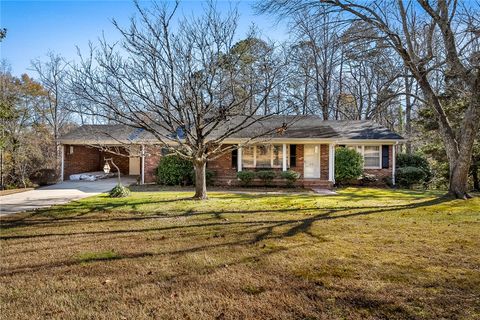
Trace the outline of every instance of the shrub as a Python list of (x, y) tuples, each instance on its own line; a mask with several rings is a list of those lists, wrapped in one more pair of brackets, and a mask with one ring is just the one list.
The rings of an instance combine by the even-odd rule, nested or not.
[(399, 168), (410, 167), (414, 167), (422, 169), (425, 174), (425, 182), (429, 182), (432, 178), (433, 174), (427, 159), (422, 156), (417, 154), (413, 154), (399, 153), (395, 159), (396, 167)]
[(415, 167), (421, 169), (424, 173), (423, 178), (419, 180), (412, 184), (419, 184), (421, 183), (425, 185), (429, 183), (433, 176), (427, 159), (419, 155), (409, 154), (402, 153), (397, 155), (396, 159), (396, 163), (397, 171), (398, 173), (398, 168)]
[(389, 187), (392, 187), (390, 188), (394, 187), (392, 177), (386, 177), (382, 178), (383, 183)]
[(275, 171), (269, 170), (262, 170), (257, 172), (256, 176), (263, 181), (264, 185), (267, 186), (271, 185), (271, 183), (276, 176), (276, 175)]
[(361, 178), (360, 181), (362, 185), (365, 185), (370, 183), (374, 183), (378, 180), (375, 175), (372, 174), (364, 173)]
[(396, 182), (399, 186), (403, 187), (410, 188), (415, 184), (423, 183), (425, 181), (426, 175), (425, 171), (421, 168), (409, 166), (405, 167), (401, 167), (396, 170)]
[(193, 171), (193, 166), (191, 162), (176, 155), (168, 155), (161, 158), (158, 165), (156, 173), (157, 179), (157, 184), (172, 185), (185, 185), (192, 184), (193, 179), (192, 175)]
[(130, 190), (126, 187), (121, 184), (117, 184), (109, 193), (109, 197), (114, 198), (121, 198), (126, 197), (130, 195)]
[(255, 173), (251, 171), (239, 171), (241, 172), (237, 172), (237, 178), (239, 179), (242, 186), (248, 186), (252, 182), (255, 177)]
[(280, 175), (282, 178), (286, 180), (286, 185), (289, 187), (293, 187), (295, 183), (298, 179), (300, 176), (301, 175), (297, 172), (293, 170), (290, 170), (286, 171), (282, 171)]
[[(214, 184), (215, 172), (211, 170), (207, 169), (206, 168), (205, 174), (206, 184), (207, 186), (211, 186)], [(192, 179), (192, 183), (195, 184), (195, 173), (194, 169), (191, 173)]]
[(34, 173), (30, 176), (30, 180), (34, 183), (35, 183), (41, 186), (52, 184), (56, 183), (58, 179), (58, 176), (55, 169), (40, 169)]
[(361, 154), (354, 150), (342, 147), (336, 149), (335, 154), (335, 180), (341, 183), (350, 180), (359, 178), (363, 172), (363, 158)]

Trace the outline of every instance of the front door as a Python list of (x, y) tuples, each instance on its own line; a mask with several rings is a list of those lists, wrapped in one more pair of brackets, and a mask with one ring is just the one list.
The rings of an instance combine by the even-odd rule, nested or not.
[(320, 178), (320, 145), (304, 145), (304, 178)]
[(129, 175), (140, 175), (140, 157), (129, 157)]

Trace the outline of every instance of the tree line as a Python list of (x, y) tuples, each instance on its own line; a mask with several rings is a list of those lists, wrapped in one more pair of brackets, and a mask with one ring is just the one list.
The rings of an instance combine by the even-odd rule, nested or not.
[[(411, 1), (394, 1), (384, 0), (361, 4), (346, 0), (298, 1), (294, 0), (278, 1), (271, 0), (258, 3), (256, 7), (259, 13), (282, 17), (278, 22), (288, 24), (290, 31), (288, 40), (279, 43), (263, 38), (258, 30), (253, 29), (241, 40), (237, 40), (238, 11), (220, 12), (214, 2), (207, 3), (203, 13), (193, 17), (182, 17), (179, 13), (179, 3), (156, 3), (145, 8), (136, 2), (137, 16), (126, 26), (113, 22), (122, 38), (121, 42), (111, 43), (103, 38), (71, 63), (52, 53), (45, 60), (32, 62), (36, 81), (27, 76), (17, 79), (2, 68), (2, 83), (16, 82), (18, 98), (11, 99), (2, 94), (2, 138), (2, 150), (13, 159), (12, 152), (21, 152), (13, 147), (18, 131), (25, 135), (47, 127), (52, 150), (48, 166), (58, 169), (58, 135), (74, 125), (85, 123), (122, 123), (147, 130), (166, 146), (172, 132), (182, 127), (185, 136), (172, 151), (194, 163), (196, 171), (196, 198), (206, 198), (205, 165), (208, 160), (230, 151), (221, 144), (225, 138), (275, 114), (315, 114), (326, 120), (374, 120), (404, 135), (408, 142), (400, 148), (406, 153), (419, 152), (428, 156), (435, 169), (437, 186), (448, 188), (450, 193), (459, 198), (468, 198), (469, 178), (478, 190), (480, 96), (480, 28), (478, 3), (440, 0), (433, 3), (421, 0)], [(39, 87), (26, 91), (25, 77)], [(233, 116), (242, 116), (241, 120), (234, 123), (228, 121)], [(4, 116), (3, 112), (15, 114), (12, 118)], [(222, 127), (222, 134), (213, 136)]]

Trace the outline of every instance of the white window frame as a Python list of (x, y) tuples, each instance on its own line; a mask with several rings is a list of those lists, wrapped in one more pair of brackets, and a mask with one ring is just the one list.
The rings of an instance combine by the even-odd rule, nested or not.
[[(270, 148), (270, 167), (257, 167), (257, 145), (249, 146), (254, 148), (253, 149), (253, 166), (248, 165), (247, 167), (243, 162), (244, 158), (242, 155), (242, 168), (248, 168), (253, 169), (251, 168), (267, 169), (271, 168), (273, 169), (282, 168), (283, 166), (282, 160), (283, 156), (283, 154), (282, 154), (282, 158), (280, 158), (280, 163), (279, 165), (275, 165), (273, 164), (274, 158), (274, 151), (273, 153), (274, 146), (278, 146), (281, 150), (281, 152), (283, 152), (283, 145), (281, 144), (269, 144)], [(288, 168), (290, 167), (290, 161), (289, 157), (290, 153), (290, 145), (286, 145), (287, 169)]]
[[(357, 145), (347, 145), (347, 147), (351, 147), (355, 149), (354, 150), (358, 152), (358, 148), (356, 147), (361, 147), (361, 151), (360, 153), (362, 156), (364, 164), (363, 169), (382, 169), (382, 146), (380, 145), (369, 145), (371, 144), (365, 145), (361, 145), (355, 144)], [(378, 147), (379, 149), (379, 162), (378, 166), (365, 166), (365, 146)]]

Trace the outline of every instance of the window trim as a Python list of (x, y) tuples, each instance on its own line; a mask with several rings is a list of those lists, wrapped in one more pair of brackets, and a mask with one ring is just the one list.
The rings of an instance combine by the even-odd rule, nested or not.
[[(355, 144), (347, 145), (347, 147), (350, 147), (354, 148), (354, 150), (358, 152), (358, 151), (357, 147), (361, 146), (361, 152), (359, 152), (362, 156), (364, 164), (363, 167), (363, 169), (382, 169), (382, 146), (380, 145), (375, 144), (361, 145)], [(372, 147), (378, 147), (379, 149), (379, 161), (377, 166), (365, 166), (365, 146)]]
[[(242, 168), (255, 169), (274, 169), (283, 168), (283, 154), (282, 155), (281, 160), (279, 165), (275, 165), (273, 164), (274, 158), (274, 146), (278, 146), (279, 147), (281, 152), (283, 153), (283, 149), (283, 144), (264, 144), (270, 146), (270, 166), (268, 167), (257, 167), (257, 146), (259, 145), (251, 145), (247, 147), (253, 147), (253, 166), (251, 165), (245, 165), (244, 162), (244, 158), (245, 160), (243, 149), (242, 150)], [(290, 146), (288, 143), (286, 146), (286, 150), (287, 168), (290, 168), (290, 161), (289, 157), (290, 153)]]

